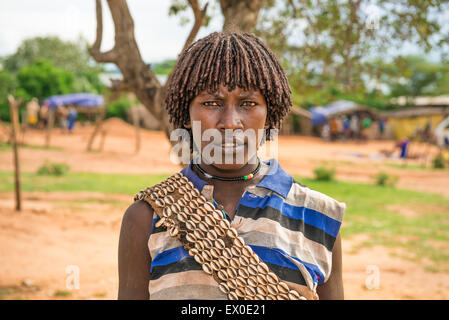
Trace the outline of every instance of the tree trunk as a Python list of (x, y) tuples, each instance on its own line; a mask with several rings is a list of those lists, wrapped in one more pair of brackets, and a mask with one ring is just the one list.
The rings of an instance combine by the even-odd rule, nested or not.
[[(165, 95), (165, 89), (160, 83), (151, 68), (143, 61), (134, 36), (134, 23), (128, 8), (126, 0), (108, 0), (107, 2), (113, 19), (115, 31), (115, 45), (110, 51), (104, 52), (100, 50), (102, 39), (103, 26), (102, 19), (102, 9), (101, 0), (96, 0), (97, 28), (96, 38), (95, 42), (89, 51), (93, 58), (98, 62), (108, 62), (115, 63), (122, 73), (123, 81), (113, 83), (116, 87), (134, 92), (139, 101), (148, 109), (153, 116), (161, 122), (161, 127), (168, 137), (172, 130), (172, 126), (163, 106)], [(189, 0), (189, 4), (194, 12), (195, 20), (194, 25), (184, 46), (184, 49), (191, 44), (195, 38), (202, 23), (203, 25), (206, 14), (207, 5), (201, 9), (198, 0)]]
[[(169, 118), (163, 106), (166, 93), (166, 88), (162, 86), (149, 66), (144, 63), (134, 36), (134, 23), (128, 8), (126, 0), (107, 0), (114, 24), (115, 30), (115, 45), (110, 51), (101, 52), (102, 33), (103, 29), (101, 0), (96, 0), (97, 31), (95, 43), (89, 50), (93, 58), (98, 62), (111, 62), (116, 64), (123, 76), (123, 81), (113, 83), (117, 87), (133, 91), (139, 100), (161, 124), (161, 128), (169, 139), (173, 127), (169, 122)], [(250, 32), (256, 25), (259, 12), (263, 4), (263, 0), (220, 0), (222, 11), (225, 18), (223, 31), (241, 31)], [(190, 33), (184, 45), (183, 50), (193, 42), (200, 28), (204, 23), (206, 16), (207, 4), (201, 9), (198, 0), (187, 0), (194, 14), (195, 20)]]
[(251, 33), (257, 23), (259, 13), (265, 1), (261, 0), (220, 0), (220, 4), (222, 12), (224, 19), (223, 31), (239, 31)]

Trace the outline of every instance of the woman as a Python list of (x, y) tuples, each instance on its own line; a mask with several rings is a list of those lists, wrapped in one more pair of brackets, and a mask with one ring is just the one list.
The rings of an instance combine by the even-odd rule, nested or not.
[[(169, 80), (166, 102), (166, 107), (174, 127), (188, 130), (199, 153), (181, 172), (162, 183), (142, 191), (124, 214), (119, 244), (119, 299), (203, 299), (250, 298), (261, 299), (270, 298), (343, 299), (340, 227), (346, 205), (327, 196), (302, 186), (283, 170), (275, 159), (261, 162), (251, 145), (258, 147), (264, 136), (259, 133), (265, 130), (267, 140), (272, 138), (271, 129), (278, 128), (291, 105), (290, 89), (282, 67), (269, 49), (254, 35), (233, 33), (213, 33), (191, 45), (181, 56)], [(200, 236), (196, 237), (206, 223), (192, 224), (195, 217), (193, 211), (203, 214), (203, 221), (210, 221), (210, 217), (215, 217), (212, 246), (206, 249), (217, 253), (216, 262), (198, 256), (206, 250), (196, 242), (207, 241)], [(210, 140), (195, 138), (195, 125), (199, 125), (200, 137), (211, 131), (219, 138), (213, 141), (213, 152), (207, 155), (200, 150), (207, 150)], [(160, 188), (165, 188), (179, 199), (184, 194), (185, 201), (176, 208), (172, 197), (170, 202), (161, 200), (168, 193)], [(245, 253), (240, 256), (233, 251), (238, 244), (245, 248)], [(185, 194), (189, 189), (196, 198), (195, 202)], [(255, 132), (256, 136), (238, 134), (246, 131)], [(222, 241), (219, 234), (221, 225), (225, 228)], [(181, 219), (178, 210), (189, 212)], [(237, 134), (229, 139), (228, 132)], [(200, 211), (199, 205), (204, 206), (207, 210)], [(215, 208), (203, 203), (214, 203)], [(234, 266), (239, 273), (232, 274)], [(169, 220), (176, 215), (179, 220)], [(246, 282), (240, 285), (235, 280)]]

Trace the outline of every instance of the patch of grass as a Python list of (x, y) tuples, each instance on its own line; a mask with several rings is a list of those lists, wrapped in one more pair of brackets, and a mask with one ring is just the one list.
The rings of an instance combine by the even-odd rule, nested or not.
[(334, 180), (335, 173), (335, 169), (332, 168), (318, 167), (314, 169), (315, 179), (319, 181), (330, 181)]
[(99, 293), (94, 293), (93, 296), (97, 298), (103, 298), (107, 296), (107, 293), (105, 292), (97, 292)]
[(446, 165), (445, 162), (444, 158), (443, 158), (442, 154), (440, 154), (438, 155), (432, 159), (432, 164), (433, 168), (438, 169), (444, 169)]
[(71, 292), (66, 290), (58, 290), (54, 292), (53, 295), (57, 297), (67, 297), (71, 295)]
[(417, 171), (441, 171), (441, 169), (437, 169), (432, 167), (433, 166), (427, 166), (416, 164), (403, 164), (386, 162), (385, 161), (384, 165), (394, 168), (399, 169)]
[[(142, 189), (155, 184), (170, 176), (168, 175), (143, 175), (121, 174), (82, 173), (70, 172), (63, 176), (42, 176), (35, 173), (23, 172), (21, 176), (22, 191), (42, 191), (46, 192), (59, 191), (67, 191), (74, 192), (78, 191), (99, 192), (114, 194), (126, 194), (133, 195)], [(12, 172), (0, 172), (0, 192), (14, 190), (14, 177)]]
[[(312, 179), (294, 177), (297, 181), (347, 204), (347, 208), (342, 229), (343, 238), (354, 235), (367, 234), (367, 239), (362, 246), (382, 245), (387, 247), (403, 249), (411, 259), (422, 263), (426, 268), (449, 269), (449, 203), (449, 199), (439, 195), (368, 184), (337, 181), (319, 181)], [(21, 173), (23, 191), (62, 191), (73, 192), (82, 191), (133, 195), (144, 188), (156, 184), (170, 175), (142, 175), (120, 174), (80, 173), (70, 172), (63, 176), (40, 176), (34, 173)], [(0, 172), (0, 191), (14, 191), (13, 172)], [(402, 207), (413, 210), (414, 216), (405, 216), (393, 208)], [(91, 198), (79, 202), (97, 202), (99, 199)], [(428, 261), (432, 262), (431, 266)]]
[(394, 186), (397, 182), (399, 178), (397, 176), (393, 176), (387, 173), (387, 172), (382, 171), (373, 177), (375, 180), (377, 185), (382, 186)]
[(11, 298), (7, 297), (12, 294), (16, 293), (16, 291), (10, 288), (0, 288), (0, 300), (9, 299)]
[[(48, 150), (57, 150), (59, 151), (63, 149), (60, 147), (54, 146), (50, 146), (48, 147), (40, 145), (21, 144), (20, 143), (19, 148), (33, 149)], [(0, 143), (0, 152), (9, 151), (13, 150), (12, 149), (12, 144)]]
[(45, 163), (38, 168), (37, 173), (39, 175), (47, 175), (60, 176), (64, 175), (69, 171), (69, 167), (67, 164), (63, 163), (56, 163), (46, 160)]
[[(434, 194), (398, 189), (391, 187), (386, 188), (382, 186), (336, 181), (320, 181), (295, 177), (297, 181), (313, 189), (328, 195), (342, 202), (346, 202), (347, 207), (341, 232), (343, 237), (349, 237), (353, 235), (366, 234), (370, 238), (361, 245), (365, 246), (380, 245), (395, 248), (400, 248), (410, 252), (414, 261), (430, 260), (435, 264), (426, 268), (449, 269), (449, 251), (431, 244), (432, 241), (449, 244), (449, 218), (449, 199)], [(414, 209), (417, 214), (413, 217), (407, 217), (389, 209), (393, 205), (399, 205)], [(427, 209), (431, 205), (435, 205), (431, 211)]]
[(82, 203), (98, 203), (107, 204), (111, 204), (116, 205), (114, 204), (119, 204), (123, 203), (123, 201), (114, 199), (110, 199), (94, 198), (86, 198), (84, 199), (75, 199), (71, 202)]

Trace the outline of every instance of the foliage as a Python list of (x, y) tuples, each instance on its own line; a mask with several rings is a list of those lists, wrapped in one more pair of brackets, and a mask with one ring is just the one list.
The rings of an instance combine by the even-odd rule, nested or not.
[(318, 167), (314, 169), (315, 179), (319, 181), (330, 181), (334, 180), (335, 173), (335, 169), (333, 168), (331, 169), (322, 167)]
[(110, 102), (107, 109), (106, 118), (118, 117), (124, 120), (128, 119), (127, 118), (127, 110), (131, 108), (131, 102), (125, 97), (127, 96), (122, 96), (117, 100)]
[(161, 62), (152, 64), (152, 68), (155, 74), (164, 75), (169, 75), (174, 67), (176, 63), (176, 60), (174, 59), (166, 59)]
[(38, 60), (44, 59), (49, 61), (56, 67), (65, 69), (67, 71), (75, 74), (88, 72), (94, 70), (101, 70), (99, 66), (94, 64), (87, 50), (87, 42), (82, 38), (75, 42), (64, 41), (55, 36), (50, 36), (46, 37), (36, 37), (23, 40), (14, 54), (4, 57), (3, 68), (11, 72), (17, 72), (22, 68), (33, 64)]
[(48, 60), (37, 60), (31, 65), (22, 67), (17, 74), (18, 84), (19, 89), (17, 90), (16, 95), (20, 96), (26, 100), (29, 100), (34, 97), (38, 98), (40, 102), (51, 95), (71, 93), (75, 80), (73, 74), (70, 73), (60, 68), (54, 67)]
[(19, 72), (22, 68), (35, 64), (38, 60), (46, 60), (51, 62), (56, 68), (60, 68), (73, 75), (75, 80), (73, 86), (74, 92), (79, 92), (102, 93), (105, 89), (99, 78), (99, 74), (104, 70), (101, 66), (95, 63), (89, 54), (87, 48), (88, 46), (87, 41), (81, 38), (76, 42), (64, 41), (54, 36), (47, 37), (40, 37), (30, 38), (23, 41), (14, 54), (8, 56), (3, 59), (3, 67), (10, 72), (15, 73)]
[(438, 169), (444, 169), (445, 167), (445, 162), (443, 157), (442, 154), (438, 154), (440, 155), (435, 156), (432, 161), (433, 168)]
[(397, 183), (398, 179), (398, 177), (394, 176), (382, 171), (383, 172), (380, 172), (376, 175), (374, 177), (375, 180), (377, 185), (382, 186), (393, 186)]
[(67, 164), (63, 163), (53, 163), (47, 160), (43, 165), (38, 168), (37, 173), (39, 175), (40, 175), (61, 176), (66, 174), (69, 170), (69, 166)]
[[(379, 81), (382, 71), (378, 64), (372, 61), (386, 61), (394, 65), (405, 51), (404, 44), (418, 48), (427, 54), (431, 50), (444, 58), (449, 42), (449, 34), (444, 30), (448, 26), (447, 19), (442, 18), (442, 13), (449, 8), (449, 3), (444, 1), (419, 1), (409, 0), (398, 2), (364, 0), (358, 1), (337, 1), (333, 0), (315, 1), (284, 0), (266, 5), (261, 12), (255, 32), (266, 41), (280, 59), (287, 73), (294, 95), (295, 104), (305, 106), (326, 104), (334, 100), (344, 98), (379, 108), (385, 108), (389, 97), (385, 95), (385, 84)], [(415, 71), (415, 77), (410, 81), (418, 86), (427, 87), (426, 81), (433, 81), (431, 72), (427, 73), (427, 80), (423, 82)], [(441, 84), (448, 82), (446, 76), (440, 79)], [(405, 74), (408, 79), (413, 75)]]
[(104, 68), (93, 62), (87, 50), (87, 43), (82, 38), (77, 42), (69, 42), (63, 41), (56, 37), (35, 37), (23, 41), (14, 54), (1, 58), (0, 79), (0, 118), (6, 121), (10, 120), (9, 107), (5, 98), (10, 93), (18, 97), (24, 98), (24, 105), (33, 97), (39, 98), (39, 102), (51, 95), (58, 94), (85, 92), (99, 94), (104, 93), (105, 87), (98, 76)]
[(17, 85), (17, 80), (15, 75), (5, 70), (0, 70), (0, 120), (9, 121), (10, 117), (10, 111), (9, 104), (7, 100), (8, 94), (13, 93)]
[[(189, 8), (187, 1), (183, 0), (171, 0), (171, 2), (168, 13), (169, 16), (179, 16), (180, 26), (184, 26), (191, 23), (191, 19), (186, 12)], [(212, 18), (218, 14), (218, 7), (216, 1), (209, 1), (205, 19), (203, 26), (207, 27), (209, 24)], [(202, 9), (204, 6), (204, 0), (203, 3), (199, 2)]]
[(379, 83), (383, 83), (387, 85), (389, 89), (389, 95), (393, 97), (403, 96), (414, 97), (414, 96), (437, 95), (447, 94), (449, 91), (449, 65), (441, 62), (432, 62), (422, 56), (409, 55), (409, 56), (395, 58), (392, 62), (388, 63), (379, 58), (369, 63), (370, 67), (375, 68), (374, 76)]

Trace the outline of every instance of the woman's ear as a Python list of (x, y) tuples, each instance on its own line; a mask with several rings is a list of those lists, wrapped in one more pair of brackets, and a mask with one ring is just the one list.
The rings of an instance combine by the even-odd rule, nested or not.
[(189, 120), (188, 122), (184, 123), (184, 127), (188, 129), (191, 129), (191, 124)]

